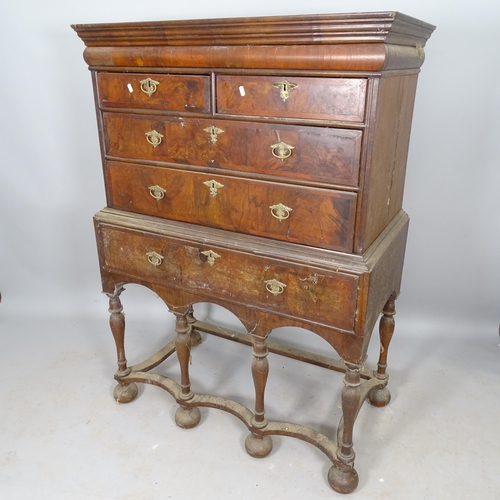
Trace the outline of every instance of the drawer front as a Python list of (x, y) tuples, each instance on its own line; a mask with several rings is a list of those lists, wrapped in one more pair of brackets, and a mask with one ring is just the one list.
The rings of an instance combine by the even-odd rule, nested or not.
[(148, 116), (135, 116), (111, 113), (104, 113), (106, 154), (123, 158), (159, 161), (241, 171), (282, 178), (315, 181), (327, 184), (355, 187), (358, 183), (362, 132), (357, 130), (348, 130), (331, 128), (249, 123), (236, 121), (172, 118)]
[(150, 281), (161, 285), (184, 289), (211, 297), (217, 297), (236, 302), (254, 304), (259, 307), (286, 315), (299, 316), (308, 320), (324, 322), (329, 317), (333, 326), (352, 332), (356, 307), (358, 280), (357, 276), (283, 262), (242, 252), (171, 239), (162, 235), (99, 224), (97, 232), (101, 245), (101, 262), (105, 269)]
[(179, 170), (109, 162), (107, 170), (110, 207), (213, 227), (329, 249), (348, 252), (352, 251), (356, 202), (357, 197), (354, 193), (289, 185), (276, 183), (190, 172)]
[(264, 117), (277, 117), (351, 122), (360, 123), (364, 121), (367, 79), (350, 78), (321, 78), (285, 77), (232, 76), (221, 75), (217, 77), (217, 112), (223, 114), (244, 115)]
[(110, 73), (102, 72), (97, 75), (99, 102), (102, 107), (137, 108), (182, 112), (210, 113), (210, 81), (208, 76), (157, 75), (126, 73)]

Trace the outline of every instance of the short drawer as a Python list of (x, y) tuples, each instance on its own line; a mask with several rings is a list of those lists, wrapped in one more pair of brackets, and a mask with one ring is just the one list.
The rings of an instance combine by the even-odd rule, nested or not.
[(187, 171), (114, 162), (108, 162), (106, 172), (109, 198), (108, 202), (111, 207), (135, 212), (239, 232), (328, 249), (348, 252), (352, 251), (357, 194), (350, 192), (306, 187), (233, 177), (227, 177)]
[(235, 121), (128, 115), (120, 113), (104, 113), (106, 155), (128, 159), (149, 160), (209, 167), (213, 169), (230, 170), (255, 173), (268, 177), (314, 181), (325, 184), (353, 187), (358, 185), (362, 131), (322, 127), (267, 124)]
[(97, 227), (97, 236), (99, 241), (101, 264), (105, 269), (166, 286), (190, 291), (206, 296), (208, 301), (213, 297), (219, 297), (230, 301), (252, 304), (284, 315), (299, 316), (308, 320), (324, 322), (326, 318), (330, 318), (331, 324), (337, 328), (349, 331), (353, 330), (359, 278), (355, 275), (330, 271), (256, 255), (247, 249), (237, 250), (208, 246), (202, 243), (188, 242), (149, 232), (129, 229), (100, 223)]
[(352, 122), (359, 123), (364, 121), (367, 80), (358, 78), (324, 78), (287, 76), (286, 77), (248, 76), (217, 75), (217, 113), (224, 114), (288, 118), (309, 119)]
[(208, 76), (188, 75), (168, 75), (125, 73), (116, 73), (100, 72), (97, 76), (99, 103), (102, 107), (153, 109), (167, 111), (204, 113), (210, 113), (210, 82)]

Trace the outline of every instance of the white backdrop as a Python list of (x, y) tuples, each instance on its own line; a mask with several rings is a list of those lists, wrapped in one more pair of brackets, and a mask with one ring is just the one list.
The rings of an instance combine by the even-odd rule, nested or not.
[(436, 335), (464, 328), (472, 335), (491, 335), (492, 346), (498, 343), (500, 272), (497, 256), (500, 243), (499, 219), (500, 209), (498, 160), (500, 149), (500, 92), (499, 37), (500, 3), (496, 0), (444, 0), (341, 1), (331, 0), (254, 0), (250, 2), (190, 0), (184, 2), (121, 0), (71, 2), (60, 0), (3, 0), (0, 10), (0, 44), (2, 48), (0, 145), (1, 149), (0, 196), (0, 290), (3, 296), (0, 315), (104, 315), (108, 306), (101, 292), (91, 216), (105, 204), (90, 74), (82, 57), (84, 45), (70, 27), (72, 23), (111, 22), (360, 11), (397, 10), (438, 26), (426, 48), (426, 60), (419, 81), (410, 150), (404, 206), (411, 218), (402, 293), (398, 306), (398, 325), (415, 331), (432, 330)]

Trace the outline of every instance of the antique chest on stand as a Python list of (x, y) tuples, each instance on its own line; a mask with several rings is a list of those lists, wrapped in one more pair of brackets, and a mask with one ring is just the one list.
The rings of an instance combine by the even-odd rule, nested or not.
[[(327, 480), (335, 490), (346, 494), (357, 487), (352, 436), (355, 420), (364, 400), (381, 407), (390, 401), (386, 368), (387, 351), (394, 329), (395, 299), (399, 293), (409, 217), (402, 210), (402, 197), (417, 77), (424, 58), (424, 45), (435, 27), (398, 12), (84, 25), (73, 26), (86, 45), (84, 56), (93, 78), (108, 206), (94, 216), (103, 288), (110, 300), (110, 322), (118, 354), (116, 400), (124, 404), (136, 398), (138, 382), (154, 384), (168, 391), (180, 405), (174, 419), (183, 429), (198, 425), (201, 406), (226, 410), (240, 419), (250, 431), (244, 447), (251, 456), (264, 458), (272, 451), (271, 435), (288, 435), (308, 441), (324, 452), (332, 463)], [(267, 421), (263, 397), (270, 367), (266, 356), (270, 350), (344, 372), (341, 419), (335, 439), (295, 423)], [(198, 395), (189, 375), (191, 348), (200, 342), (200, 331), (219, 335), (252, 345), (251, 372), (255, 388), (255, 406), (252, 410), (217, 395)], [(127, 365), (124, 346), (125, 323), (120, 298), (125, 283), (138, 283), (155, 291), (176, 317), (175, 338), (153, 357), (133, 367)], [(324, 361), (308, 353), (267, 342), (272, 329), (285, 326), (302, 327), (325, 339), (341, 359)], [(228, 334), (193, 317), (193, 303), (214, 302), (236, 314), (248, 334)], [(363, 367), (371, 333), (380, 315), (380, 357), (375, 371)], [(180, 362), (179, 382), (150, 371), (175, 352)]]

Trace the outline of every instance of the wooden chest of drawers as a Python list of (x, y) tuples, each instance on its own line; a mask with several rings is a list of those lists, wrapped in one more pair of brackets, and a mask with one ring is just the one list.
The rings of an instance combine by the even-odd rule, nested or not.
[[(272, 450), (271, 434), (291, 435), (318, 446), (333, 462), (327, 478), (334, 489), (347, 494), (357, 486), (352, 437), (354, 421), (365, 398), (378, 407), (388, 404), (387, 350), (394, 328), (394, 301), (399, 293), (408, 221), (402, 209), (403, 188), (417, 76), (424, 59), (423, 47), (435, 27), (399, 13), (378, 13), (168, 22), (83, 25), (73, 26), (87, 46), (84, 55), (93, 76), (108, 206), (95, 216), (103, 289), (110, 298), (111, 326), (118, 352), (115, 397), (120, 403), (134, 400), (138, 382), (152, 383), (170, 392), (180, 405), (175, 417), (178, 425), (187, 429), (198, 424), (200, 405), (224, 409), (239, 417), (250, 429), (245, 448), (254, 457), (265, 457)], [(336, 441), (300, 425), (268, 421), (265, 417), (264, 394), (269, 368), (266, 356), (269, 350), (345, 372), (342, 400), (343, 414)], [(191, 389), (188, 364), (192, 346), (200, 342), (200, 332), (223, 335), (215, 328), (194, 318), (192, 304), (212, 301), (235, 313), (249, 334), (227, 336), (253, 346), (252, 373), (256, 395), (254, 411), (221, 397), (195, 394)], [(124, 349), (124, 319), (120, 298), (124, 283), (139, 283), (155, 291), (176, 316), (176, 338), (148, 361), (128, 367)], [(271, 330), (283, 326), (303, 327), (326, 339), (342, 361), (320, 359), (308, 353), (275, 345), (267, 340)], [(363, 368), (371, 332), (380, 314), (381, 353), (376, 371)], [(175, 351), (180, 362), (180, 384), (150, 371)]]

